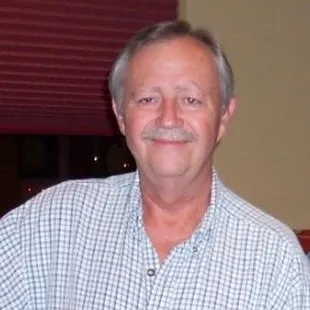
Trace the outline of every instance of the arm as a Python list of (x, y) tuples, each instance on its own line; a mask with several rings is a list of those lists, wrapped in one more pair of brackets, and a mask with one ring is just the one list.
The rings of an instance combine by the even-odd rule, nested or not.
[(307, 258), (302, 252), (300, 248), (294, 250), (294, 254), (290, 253), (292, 258), (290, 259), (290, 263), (282, 266), (282, 271), (278, 278), (277, 284), (272, 292), (270, 296), (270, 303), (268, 309), (295, 310), (306, 310), (310, 309), (310, 266), (309, 262)]
[(25, 274), (23, 268), (23, 254), (17, 222), (18, 222), (18, 212), (16, 210), (3, 217), (0, 221), (0, 309), (5, 310), (15, 310), (26, 309), (28, 300), (26, 291)]

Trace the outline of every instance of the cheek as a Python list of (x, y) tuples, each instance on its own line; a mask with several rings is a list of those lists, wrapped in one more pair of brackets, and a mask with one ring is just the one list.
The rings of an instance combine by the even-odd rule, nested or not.
[(141, 138), (141, 134), (145, 127), (146, 126), (145, 121), (143, 118), (130, 115), (126, 118), (125, 123), (125, 127), (126, 137), (127, 143), (133, 155), (137, 155), (142, 152), (143, 146), (143, 142)]
[(131, 138), (134, 139), (140, 137), (142, 131), (148, 126), (152, 123), (153, 116), (149, 113), (144, 112), (135, 110), (136, 111), (129, 111), (126, 115), (125, 122), (125, 126), (127, 135), (131, 135)]
[(188, 119), (188, 123), (198, 135), (203, 135), (201, 136), (208, 134), (212, 128), (213, 123), (212, 119), (205, 117), (206, 116), (202, 117), (201, 115), (195, 115), (197, 116), (190, 118), (192, 119)]
[(205, 145), (205, 147), (209, 147), (213, 145), (212, 144), (216, 142), (217, 137), (219, 128), (219, 121), (215, 118), (204, 118), (206, 117), (197, 119), (191, 123), (193, 129), (196, 133), (201, 143)]
[(140, 134), (143, 128), (143, 121), (139, 118), (128, 117), (125, 122), (126, 134), (127, 135), (129, 135), (131, 139), (136, 139)]

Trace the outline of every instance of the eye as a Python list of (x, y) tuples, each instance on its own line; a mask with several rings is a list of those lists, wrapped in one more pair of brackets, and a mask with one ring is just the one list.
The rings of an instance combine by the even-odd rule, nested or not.
[(145, 105), (149, 105), (156, 102), (156, 97), (146, 97), (142, 98), (138, 100), (138, 104)]
[(184, 97), (183, 100), (186, 105), (193, 106), (198, 106), (202, 104), (202, 101), (192, 97)]

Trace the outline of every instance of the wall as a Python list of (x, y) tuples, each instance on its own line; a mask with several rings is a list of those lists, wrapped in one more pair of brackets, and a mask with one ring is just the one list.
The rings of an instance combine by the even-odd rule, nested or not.
[(180, 17), (188, 20), (195, 25), (210, 26), (220, 39), (231, 61), (237, 81), (237, 95), (239, 106), (227, 136), (217, 152), (216, 159), (216, 166), (225, 183), (248, 200), (282, 220), (295, 229), (310, 228), (310, 163), (310, 47), (310, 0), (263, 0), (259, 1), (239, 0), (232, 1), (220, 0), (182, 0), (180, 4)]
[(12, 138), (12, 136), (0, 135), (0, 199), (0, 217), (10, 210), (12, 208), (16, 206), (20, 203), (20, 184), (18, 166), (18, 149), (16, 139)]

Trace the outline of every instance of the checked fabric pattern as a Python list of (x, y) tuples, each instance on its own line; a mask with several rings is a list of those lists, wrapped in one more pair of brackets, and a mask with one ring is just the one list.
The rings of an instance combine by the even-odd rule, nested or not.
[(310, 265), (294, 234), (284, 225), (240, 198), (224, 186), (214, 171), (210, 205), (200, 225), (190, 238), (173, 249), (165, 261), (161, 264), (143, 226), (138, 173), (132, 173), (101, 180), (82, 180), (65, 182), (46, 190), (2, 218), (0, 222), (0, 310), (40, 309), (45, 310), (95, 309), (158, 310), (241, 309), (310, 310)]

